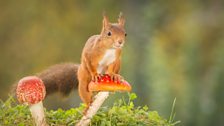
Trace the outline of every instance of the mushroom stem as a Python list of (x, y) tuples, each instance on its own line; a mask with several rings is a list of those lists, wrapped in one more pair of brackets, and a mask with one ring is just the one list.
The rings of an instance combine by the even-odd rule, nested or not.
[(103, 103), (107, 98), (109, 96), (109, 92), (99, 92), (94, 98), (94, 100), (92, 104), (90, 106), (86, 113), (79, 122), (79, 123), (75, 125), (77, 126), (88, 126), (92, 118), (97, 112), (99, 108), (100, 108)]
[(33, 118), (34, 118), (36, 126), (47, 126), (47, 124), (45, 120), (44, 109), (43, 110), (43, 105), (42, 101), (39, 102), (35, 104), (31, 105), (30, 106), (30, 110)]

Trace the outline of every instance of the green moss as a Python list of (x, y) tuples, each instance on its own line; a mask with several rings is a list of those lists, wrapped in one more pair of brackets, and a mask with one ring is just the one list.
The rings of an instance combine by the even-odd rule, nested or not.
[[(138, 97), (133, 93), (128, 95), (130, 96), (129, 97), (127, 102), (125, 102), (124, 98), (116, 101), (112, 107), (102, 107), (98, 112), (93, 118), (91, 124), (91, 126), (173, 126), (178, 123), (180, 122), (178, 121), (174, 121), (173, 117), (172, 115), (172, 119), (167, 120), (163, 118), (155, 111), (149, 111), (147, 106), (141, 107), (135, 107), (133, 101), (133, 100)], [(13, 125), (24, 126), (30, 126), (34, 125), (30, 112), (27, 106), (23, 105), (16, 105), (14, 99), (10, 97), (7, 101), (3, 102), (0, 103), (1, 106), (0, 111), (0, 125), (9, 126)], [(48, 123), (49, 124), (53, 126), (63, 125), (72, 126), (78, 122), (82, 116), (82, 112), (85, 106), (84, 105), (80, 105), (80, 107), (76, 108), (72, 108), (66, 111), (59, 109), (55, 111), (51, 110), (52, 111), (46, 111), (46, 119)]]

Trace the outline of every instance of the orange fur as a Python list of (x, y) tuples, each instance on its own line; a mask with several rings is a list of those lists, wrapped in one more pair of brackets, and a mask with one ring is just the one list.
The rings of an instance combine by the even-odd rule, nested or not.
[[(97, 79), (97, 77), (101, 74), (107, 73), (111, 75), (114, 79), (118, 79), (122, 77), (118, 75), (118, 73), (120, 69), (120, 65), (121, 53), (122, 47), (118, 47), (124, 44), (125, 40), (125, 32), (124, 25), (125, 21), (123, 16), (121, 14), (118, 20), (118, 23), (110, 23), (107, 17), (104, 15), (103, 21), (103, 25), (102, 30), (100, 35), (95, 35), (90, 37), (87, 41), (83, 49), (80, 66), (78, 70), (79, 90), (79, 94), (83, 102), (87, 104), (88, 106), (91, 102), (92, 98), (92, 92), (88, 91), (88, 85), (92, 79)], [(99, 73), (97, 70), (101, 61), (106, 53), (108, 49), (114, 49), (115, 51), (115, 59), (112, 63), (108, 64), (102, 64), (102, 68), (103, 72), (102, 71)]]

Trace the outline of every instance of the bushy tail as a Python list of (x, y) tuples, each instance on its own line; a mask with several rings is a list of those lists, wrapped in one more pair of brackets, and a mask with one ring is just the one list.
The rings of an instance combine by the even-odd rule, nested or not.
[[(35, 75), (38, 77), (43, 81), (46, 88), (46, 96), (50, 95), (51, 94), (56, 93), (58, 92), (64, 96), (65, 96), (69, 95), (72, 91), (78, 88), (78, 84), (77, 73), (79, 65), (78, 64), (68, 63), (62, 63), (64, 64), (59, 64), (51, 66), (45, 70)], [(15, 96), (16, 89), (17, 85), (18, 82), (12, 86), (12, 95)]]
[(68, 94), (73, 90), (78, 88), (78, 84), (77, 73), (79, 65), (71, 63), (66, 63), (62, 64), (58, 64), (50, 67), (42, 72), (36, 75), (43, 80), (46, 90), (46, 94), (47, 96), (53, 93), (59, 92), (60, 93), (64, 96), (70, 95)]

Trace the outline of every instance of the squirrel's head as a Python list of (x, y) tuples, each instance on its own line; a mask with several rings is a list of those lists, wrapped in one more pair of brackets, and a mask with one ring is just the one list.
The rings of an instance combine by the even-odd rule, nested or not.
[(107, 47), (109, 48), (113, 48), (117, 49), (118, 48), (122, 48), (125, 42), (125, 38), (127, 35), (124, 28), (125, 22), (125, 21), (124, 17), (122, 13), (120, 13), (118, 20), (118, 22), (116, 23), (110, 23), (107, 16), (104, 13), (103, 20), (103, 24), (102, 28), (101, 35), (102, 40), (106, 40), (104, 41), (103, 41), (105, 45), (109, 46)]

